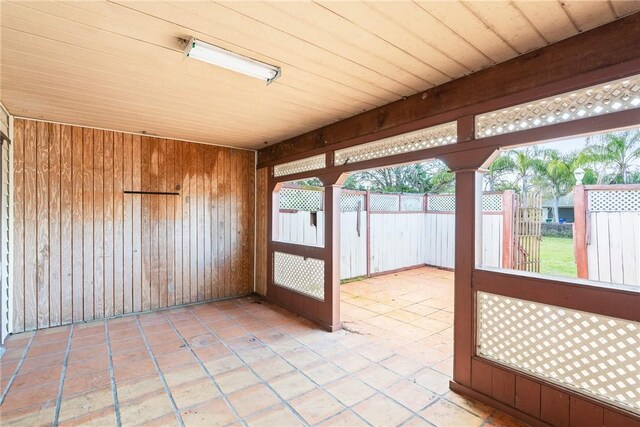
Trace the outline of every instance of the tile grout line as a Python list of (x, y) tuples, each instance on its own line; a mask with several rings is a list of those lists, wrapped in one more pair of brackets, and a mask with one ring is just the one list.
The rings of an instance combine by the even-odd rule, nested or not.
[[(422, 419), (425, 419), (418, 413), (430, 406), (444, 396), (425, 387), (418, 384), (417, 385), (434, 394), (437, 396), (433, 401), (428, 403), (425, 407), (416, 412), (406, 406), (400, 402), (399, 402), (394, 398), (383, 391), (375, 387), (371, 387), (378, 393), (382, 394), (391, 400), (395, 403), (401, 406), (407, 410), (412, 414)], [(328, 358), (326, 358), (319, 353), (317, 351), (288, 333), (283, 331), (278, 328), (277, 330), (284, 335), (297, 342), (305, 348), (317, 355), (339, 369), (340, 369), (346, 372), (348, 377), (350, 377), (356, 380), (361, 382), (366, 383), (358, 378), (352, 373), (344, 369)], [(404, 379), (411, 381), (407, 376), (400, 375), (396, 373), (400, 378), (387, 386), (387, 388), (392, 386), (398, 383)], [(374, 361), (365, 357), (365, 359), (369, 360), (373, 364), (377, 365), (384, 369), (389, 370), (390, 372), (394, 372), (384, 366), (379, 364), (379, 362)], [(258, 338), (254, 336), (255, 338), (273, 351), (269, 345)], [(426, 365), (424, 368), (411, 375), (415, 375), (424, 370), (425, 369), (432, 369)], [(231, 317), (228, 318), (241, 328), (242, 326), (238, 323)], [(285, 360), (278, 352), (274, 352), (285, 361), (290, 364), (291, 363)], [(386, 360), (394, 356), (392, 355), (380, 360), (382, 361)], [(328, 384), (339, 381), (339, 379), (328, 383)], [(295, 369), (299, 371), (298, 368), (291, 364)], [(357, 404), (355, 404), (348, 408), (350, 409)], [(308, 379), (315, 383), (311, 378)], [(303, 372), (299, 372), (302, 374), (306, 376)], [(353, 412), (360, 416), (354, 410)], [(317, 384), (322, 388), (324, 389), (324, 387)], [(367, 399), (363, 399), (360, 403)], [(403, 422), (407, 421), (411, 418), (409, 418)]]
[(56, 427), (58, 424), (62, 400), (64, 385), (68, 363), (68, 361), (71, 349), (72, 341), (74, 330), (74, 326), (73, 323), (70, 327), (70, 331), (69, 333), (67, 347), (64, 360), (61, 374), (59, 387), (58, 394), (56, 400), (56, 407), (52, 424), (52, 427)]
[(121, 422), (120, 409), (118, 396), (113, 363), (111, 345), (109, 335), (108, 323), (105, 318), (104, 323), (108, 357), (110, 378), (113, 399), (116, 421), (116, 427), (121, 427)]
[(10, 388), (18, 374), (19, 371), (23, 364), (27, 354), (30, 348), (35, 337), (35, 333), (30, 339), (27, 345), (24, 350), (19, 362), (14, 371), (0, 399), (0, 406), (4, 401)]
[[(284, 405), (294, 413), (298, 417), (302, 420), (305, 425), (309, 425), (306, 421), (290, 404), (287, 400), (282, 397), (275, 389), (273, 389), (269, 381), (265, 381), (257, 372), (244, 361), (245, 360), (223, 340), (219, 341), (239, 358), (246, 367), (255, 375), (273, 392), (283, 401)], [(302, 375), (321, 389), (324, 390), (323, 386), (319, 384), (306, 374), (299, 369), (270, 347), (252, 333), (251, 336), (258, 342), (274, 353), (274, 355), (281, 359), (294, 368), (294, 370)], [(211, 333), (219, 339), (218, 335), (201, 320), (198, 315), (189, 310), (194, 317)], [(334, 400), (344, 407), (344, 409), (335, 414), (332, 414), (331, 417), (349, 410), (351, 409), (345, 405), (336, 398), (330, 393), (328, 393)], [(227, 315), (224, 315), (230, 320), (244, 330), (240, 325)], [(354, 414), (367, 424), (371, 424), (354, 412)], [(292, 399), (302, 396), (307, 392), (292, 397)]]
[(145, 334), (141, 325), (138, 317), (135, 318), (138, 327), (140, 331), (148, 353), (151, 359), (160, 378), (161, 382), (169, 400), (175, 415), (181, 427), (185, 427), (183, 420), (172, 395), (165, 378), (149, 345)]
[(193, 356), (197, 362), (204, 371), (207, 376), (211, 381), (226, 404), (236, 417), (236, 419), (240, 421), (242, 425), (246, 425), (246, 423), (229, 400), (226, 394), (222, 389), (218, 383), (208, 369), (197, 355), (193, 349), (187, 341), (177, 329), (172, 321), (169, 317), (165, 315), (165, 317), (174, 331), (183, 342), (186, 348)]

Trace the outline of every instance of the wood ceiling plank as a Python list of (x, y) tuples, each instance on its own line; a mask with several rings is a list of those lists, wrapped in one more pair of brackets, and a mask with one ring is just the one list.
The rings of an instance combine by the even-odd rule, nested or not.
[[(166, 24), (170, 19), (176, 24), (171, 24), (173, 33), (187, 38), (194, 36), (238, 53), (282, 67), (286, 80), (275, 81), (280, 84), (293, 84), (291, 80), (292, 76), (301, 82), (295, 85), (300, 89), (325, 91), (351, 97), (370, 104), (378, 104), (385, 100), (397, 99), (402, 93), (396, 84), (387, 90), (389, 83), (377, 76), (378, 89), (372, 86), (371, 79), (376, 76), (367, 75), (367, 70), (347, 61), (342, 61), (334, 55), (294, 39), (281, 32), (268, 27), (261, 28), (256, 22), (227, 9), (211, 10), (214, 6), (204, 2), (169, 4), (154, 1), (154, 3), (118, 4), (122, 10), (149, 18), (146, 14), (155, 14)], [(337, 62), (339, 66), (328, 66)], [(136, 9), (126, 9), (132, 6)]]
[(612, 0), (610, 1), (618, 17), (622, 17), (630, 14), (638, 12), (640, 9), (640, 3), (636, 0)]
[[(217, 82), (238, 90), (246, 90), (252, 86), (260, 85), (261, 92), (265, 92), (264, 83), (253, 81), (247, 85), (248, 78), (226, 70), (206, 64), (190, 65), (191, 61), (185, 61), (181, 51), (160, 46), (153, 42), (144, 42), (104, 31), (61, 17), (57, 17), (12, 4), (5, 12), (11, 19), (15, 29), (37, 34), (74, 45), (131, 60), (135, 63), (143, 64), (150, 70), (174, 71), (178, 79), (184, 80), (186, 70), (191, 78), (197, 78), (204, 84)], [(355, 99), (338, 90), (337, 86), (325, 84), (313, 91), (314, 96), (320, 94), (342, 104), (342, 112), (351, 114), (363, 108), (369, 108), (375, 104)], [(301, 81), (295, 76), (289, 76), (286, 86), (279, 83), (268, 89), (270, 94), (277, 91), (287, 91), (290, 86), (292, 91), (309, 92), (308, 81)], [(28, 22), (35, 24), (27, 27)], [(379, 104), (381, 99), (375, 99)], [(82, 51), (76, 55), (83, 55)]]
[(536, 30), (519, 12), (510, 1), (501, 0), (499, 1), (477, 2), (466, 1), (462, 3), (488, 26), (492, 30), (520, 53), (525, 53), (545, 45), (548, 43)]
[(566, 29), (572, 28), (573, 24), (557, 1), (551, 1), (545, 2), (545, 7), (541, 8), (539, 3), (535, 2), (522, 1), (518, 1), (514, 4), (544, 36), (551, 44), (571, 36), (577, 34), (577, 31), (570, 32)]
[(496, 63), (502, 62), (515, 56), (518, 53), (492, 31), (458, 1), (443, 2), (421, 1), (415, 1), (418, 5), (472, 45), (489, 57)]
[[(471, 68), (463, 64), (452, 57), (452, 52), (447, 52), (432, 45), (433, 41), (418, 35), (421, 27), (427, 29), (425, 25), (419, 21), (417, 13), (419, 9), (414, 3), (398, 2), (393, 9), (379, 5), (356, 1), (343, 2), (329, 1), (320, 4), (352, 23), (385, 40), (422, 63), (432, 67), (437, 71), (451, 78), (457, 77), (469, 72)], [(418, 31), (410, 30), (412, 23)]]
[(273, 27), (279, 28), (296, 37), (327, 50), (402, 83), (413, 92), (447, 80), (446, 76), (430, 68), (378, 37), (360, 28), (317, 4), (305, 2), (270, 3), (254, 2), (228, 2), (225, 6)]
[(560, 1), (561, 5), (576, 23), (580, 31), (586, 31), (602, 25), (616, 18), (606, 1), (582, 1), (578, 2), (568, 1)]

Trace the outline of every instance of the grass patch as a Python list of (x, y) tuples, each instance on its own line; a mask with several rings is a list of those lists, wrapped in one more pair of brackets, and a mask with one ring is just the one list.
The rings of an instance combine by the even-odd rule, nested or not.
[(543, 236), (541, 244), (541, 273), (545, 274), (569, 277), (577, 277), (577, 273), (574, 255), (573, 239), (569, 238)]

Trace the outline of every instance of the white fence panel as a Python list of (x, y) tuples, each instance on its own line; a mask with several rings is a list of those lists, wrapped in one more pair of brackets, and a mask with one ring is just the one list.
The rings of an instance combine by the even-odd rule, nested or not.
[(455, 253), (455, 215), (443, 213), (433, 214), (424, 214), (426, 219), (426, 227), (425, 238), (427, 250), (423, 262), (429, 265), (447, 268), (454, 268)]
[(370, 268), (372, 274), (413, 266), (424, 263), (425, 245), (424, 233), (425, 213), (404, 213), (402, 214), (370, 214), (371, 228), (371, 236), (370, 249), (371, 253)]
[(590, 212), (590, 240), (587, 246), (588, 272), (589, 279), (594, 280), (629, 285), (640, 285), (640, 212), (603, 212)]
[(484, 214), (482, 220), (483, 224), (482, 235), (482, 265), (488, 267), (500, 268), (502, 266), (503, 244), (503, 215), (498, 215)]
[(311, 219), (311, 212), (305, 211), (300, 211), (291, 213), (280, 213), (279, 218), (279, 236), (278, 240), (283, 242), (310, 245), (322, 246), (324, 237), (324, 212), (321, 211), (316, 213), (317, 217), (317, 224), (313, 225)]
[[(365, 211), (341, 212), (340, 234), (341, 246), (340, 250), (341, 266), (341, 279), (363, 276), (367, 274), (366, 250), (367, 214)], [(360, 233), (358, 236), (358, 215), (360, 215)]]

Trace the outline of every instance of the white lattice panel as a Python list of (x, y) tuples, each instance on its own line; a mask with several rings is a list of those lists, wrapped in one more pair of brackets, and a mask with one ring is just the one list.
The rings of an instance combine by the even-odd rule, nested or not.
[(363, 210), (365, 209), (365, 196), (362, 194), (343, 192), (341, 194), (341, 211), (343, 212)]
[(476, 116), (476, 137), (480, 138), (550, 125), (556, 123), (572, 121), (587, 117), (600, 115), (640, 107), (640, 76), (634, 76), (629, 78), (595, 86), (517, 106)]
[(600, 211), (631, 212), (636, 212), (640, 211), (640, 190), (588, 190), (588, 210), (594, 212)]
[(370, 194), (370, 211), (387, 212), (392, 212), (399, 211), (400, 209), (399, 195), (395, 194)]
[(481, 292), (477, 292), (478, 312), (478, 354), (489, 359), (561, 384), (640, 413), (640, 323), (610, 317)]
[(318, 299), (324, 300), (324, 261), (280, 252), (274, 252), (274, 282), (275, 284)]
[(282, 210), (293, 210), (317, 212), (323, 210), (323, 191), (289, 188), (281, 188), (279, 195), (279, 208)]
[(403, 194), (401, 197), (401, 211), (411, 212), (412, 211), (423, 211), (424, 207), (424, 195), (407, 195)]
[(372, 159), (385, 157), (402, 153), (455, 143), (457, 142), (457, 126), (456, 122), (448, 123), (412, 132), (391, 137), (365, 144), (360, 145), (335, 151), (334, 160), (335, 165), (343, 165), (349, 163), (354, 163)]
[(482, 208), (484, 212), (498, 212), (502, 211), (502, 201), (503, 197), (502, 194), (484, 194), (482, 202)]
[(455, 195), (446, 194), (448, 195), (427, 195), (427, 211), (450, 212), (455, 211), (455, 205), (456, 207), (455, 199)]
[(326, 168), (326, 154), (322, 154), (303, 159), (289, 162), (274, 166), (274, 176), (277, 177), (315, 170)]

